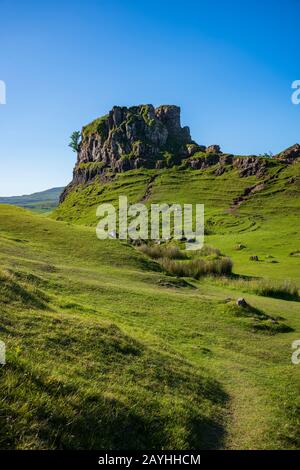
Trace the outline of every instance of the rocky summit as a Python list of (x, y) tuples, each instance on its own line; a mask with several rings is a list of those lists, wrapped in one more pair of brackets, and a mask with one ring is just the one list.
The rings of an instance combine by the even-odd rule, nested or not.
[(62, 196), (62, 200), (73, 186), (90, 181), (97, 176), (107, 176), (108, 172), (116, 173), (143, 167), (148, 168), (163, 168), (173, 166), (198, 151), (205, 150), (204, 146), (199, 146), (191, 140), (189, 127), (181, 127), (180, 116), (180, 107), (173, 105), (163, 105), (155, 108), (152, 104), (127, 107), (114, 106), (109, 114), (95, 120), (82, 129), (82, 139), (78, 149), (78, 157), (73, 176), (73, 180)]
[(182, 128), (180, 122), (180, 108), (176, 106), (161, 106), (155, 109), (152, 105), (142, 105), (128, 108), (115, 106), (108, 115), (96, 120), (82, 129), (82, 140), (78, 157), (78, 164), (87, 164), (93, 162), (101, 163), (104, 167), (108, 167), (115, 171), (125, 171), (143, 166), (152, 167), (156, 165), (158, 161), (163, 161), (168, 158), (177, 161), (186, 156), (186, 145), (191, 143), (189, 127)]
[(189, 127), (181, 127), (180, 107), (173, 105), (162, 105), (156, 108), (151, 104), (128, 107), (114, 106), (108, 114), (93, 121), (82, 129), (76, 164), (74, 169), (72, 182), (66, 187), (61, 197), (61, 203), (73, 188), (80, 184), (86, 184), (98, 178), (100, 182), (104, 181), (119, 173), (140, 168), (159, 169), (169, 168), (177, 165), (181, 168), (189, 168), (197, 170), (215, 166), (214, 172), (215, 176), (221, 176), (229, 166), (236, 169), (241, 177), (255, 176), (262, 177), (271, 160), (287, 164), (293, 163), (300, 158), (300, 145), (296, 144), (277, 155), (272, 159), (265, 156), (237, 156), (222, 152), (219, 145), (206, 146), (197, 144), (191, 137)]

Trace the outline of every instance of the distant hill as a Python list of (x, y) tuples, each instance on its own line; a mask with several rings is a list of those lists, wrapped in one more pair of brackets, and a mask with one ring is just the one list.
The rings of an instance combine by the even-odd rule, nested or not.
[(58, 206), (59, 198), (64, 188), (58, 187), (59, 188), (54, 188), (40, 192), (35, 193), (28, 195), (8, 197), (0, 197), (0, 204), (9, 204), (18, 206), (29, 209), (33, 211), (40, 212), (49, 212)]

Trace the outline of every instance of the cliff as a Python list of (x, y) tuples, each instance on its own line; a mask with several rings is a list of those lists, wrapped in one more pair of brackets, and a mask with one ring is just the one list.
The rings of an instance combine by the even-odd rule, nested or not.
[(62, 196), (63, 200), (68, 191), (75, 185), (88, 182), (98, 176), (106, 175), (110, 172), (115, 173), (143, 167), (148, 168), (159, 168), (175, 165), (188, 156), (188, 145), (193, 144), (188, 127), (181, 127), (180, 118), (180, 108), (176, 106), (163, 105), (156, 108), (152, 105), (141, 105), (127, 108), (116, 106), (107, 115), (97, 119), (82, 129), (82, 140), (79, 146), (77, 162), (73, 174), (73, 180)]

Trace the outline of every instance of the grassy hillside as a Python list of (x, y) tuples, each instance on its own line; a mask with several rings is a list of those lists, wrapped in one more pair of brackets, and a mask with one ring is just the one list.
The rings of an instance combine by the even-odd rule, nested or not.
[(10, 204), (26, 208), (38, 213), (48, 212), (52, 211), (57, 206), (59, 202), (59, 198), (64, 188), (53, 188), (48, 190), (28, 195), (9, 197), (0, 197), (0, 204)]
[[(52, 214), (55, 219), (95, 227), (97, 222), (96, 209), (100, 203), (111, 202), (117, 206), (119, 195), (127, 195), (129, 203), (144, 201), (148, 205), (161, 202), (172, 203), (205, 203), (206, 243), (215, 246), (233, 258), (236, 270), (246, 275), (255, 275), (280, 279), (285, 278), (292, 278), (300, 284), (299, 257), (289, 255), (300, 249), (300, 237), (297, 229), (300, 212), (300, 164), (290, 165), (275, 163), (264, 177), (259, 179), (254, 176), (240, 178), (237, 171), (230, 167), (223, 175), (216, 177), (214, 166), (206, 170), (140, 170), (117, 174), (113, 181), (102, 184), (95, 182), (85, 187), (78, 186)], [(239, 206), (234, 206), (234, 200), (243, 195), (246, 189), (255, 185), (260, 186), (263, 182), (265, 187), (244, 198)], [(248, 261), (251, 255), (259, 256), (259, 262)], [(237, 250), (240, 245), (243, 250)]]
[[(1, 268), (0, 299), (0, 339), (7, 343), (7, 365), (0, 370), (0, 397), (5, 424), (0, 429), (0, 448), (117, 449), (164, 449), (241, 448), (252, 449), (299, 448), (299, 402), (300, 381), (297, 367), (291, 364), (291, 342), (299, 338), (300, 320), (300, 301), (276, 298), (256, 287), (260, 280), (268, 278), (272, 283), (290, 279), (300, 287), (299, 268), (300, 258), (289, 254), (300, 249), (297, 221), (299, 217), (299, 165), (286, 167), (279, 164), (269, 172), (264, 188), (243, 199), (239, 206), (233, 203), (248, 187), (260, 183), (255, 177), (241, 178), (231, 170), (216, 178), (212, 168), (202, 171), (140, 170), (119, 174), (112, 182), (101, 185), (95, 183), (72, 192), (54, 214), (55, 221), (14, 207), (0, 206), (0, 250)], [(117, 200), (119, 194), (127, 194), (130, 202), (197, 202), (206, 204), (207, 243), (217, 247), (234, 260), (234, 276), (226, 278), (179, 279), (165, 274), (158, 263), (145, 256), (129, 244), (117, 240), (99, 241), (95, 235), (95, 209), (100, 202)], [(235, 299), (244, 296), (251, 307), (247, 310), (237, 307)], [(260, 261), (250, 261), (250, 255), (257, 255)]]

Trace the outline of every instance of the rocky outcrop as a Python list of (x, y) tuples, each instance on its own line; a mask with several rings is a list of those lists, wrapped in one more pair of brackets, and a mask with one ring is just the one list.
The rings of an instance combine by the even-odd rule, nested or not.
[(268, 164), (267, 160), (265, 158), (251, 157), (238, 157), (233, 159), (233, 166), (238, 169), (240, 177), (257, 176), (259, 178), (263, 176), (267, 168)]
[(202, 146), (193, 141), (188, 127), (181, 127), (180, 116), (180, 107), (172, 105), (163, 105), (155, 108), (152, 104), (129, 107), (115, 106), (107, 115), (93, 121), (82, 129), (81, 141), (78, 147), (77, 161), (73, 173), (73, 180), (64, 191), (61, 197), (62, 202), (66, 196), (78, 184), (88, 184), (96, 178), (101, 182), (114, 178), (117, 173), (140, 168), (150, 168), (161, 169), (179, 165), (183, 168), (189, 168), (200, 170), (215, 166), (214, 173), (218, 177), (230, 168), (235, 168), (239, 173), (240, 177), (256, 176), (260, 178), (264, 175), (271, 160), (290, 164), (300, 159), (300, 145), (296, 144), (277, 155), (274, 159), (254, 156), (240, 157), (223, 153), (218, 145)]
[(237, 169), (240, 177), (257, 176), (258, 178), (263, 176), (268, 166), (268, 163), (266, 159), (253, 156), (246, 157), (239, 157), (229, 154), (222, 154), (219, 149), (218, 153), (211, 151), (213, 150), (208, 151), (209, 148), (216, 147), (214, 146), (206, 148), (206, 154), (196, 154), (197, 158), (191, 158), (187, 160), (187, 165), (194, 169), (205, 169), (217, 164), (215, 171), (215, 176), (220, 176), (226, 171), (226, 167), (230, 165)]
[(192, 143), (188, 126), (181, 128), (180, 119), (180, 108), (176, 106), (161, 106), (155, 109), (152, 105), (142, 105), (129, 108), (116, 106), (110, 111), (109, 115), (99, 119), (84, 128), (82, 134), (83, 138), (79, 149), (77, 166), (90, 163), (101, 163), (102, 168), (110, 168), (113, 172), (125, 171), (143, 166), (148, 167), (155, 167), (157, 161), (167, 159), (178, 161), (187, 156), (187, 144)]
[(90, 181), (97, 176), (107, 175), (108, 170), (113, 173), (122, 172), (142, 167), (149, 168), (163, 168), (177, 164), (193, 153), (191, 149), (194, 144), (195, 152), (202, 148), (192, 142), (189, 127), (181, 127), (180, 118), (180, 107), (172, 105), (163, 105), (156, 108), (151, 104), (129, 107), (122, 107), (116, 106), (105, 116), (94, 121), (82, 129), (82, 140), (79, 146), (77, 162), (74, 170), (72, 183), (67, 187), (62, 196), (62, 201), (73, 186)]
[(220, 146), (218, 145), (212, 145), (208, 146), (206, 150), (208, 154), (209, 153), (213, 153), (220, 154), (221, 152)]
[(298, 159), (300, 159), (300, 144), (296, 144), (292, 146), (281, 152), (275, 156), (276, 159), (285, 163), (289, 164), (293, 163)]

